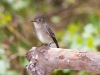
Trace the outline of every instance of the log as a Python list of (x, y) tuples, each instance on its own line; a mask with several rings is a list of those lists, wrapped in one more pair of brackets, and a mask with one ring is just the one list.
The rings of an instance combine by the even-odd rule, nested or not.
[(82, 70), (90, 72), (97, 73), (99, 74), (100, 72), (100, 52), (96, 52), (82, 51), (69, 49), (55, 48), (51, 48), (48, 46), (43, 46), (36, 48), (37, 47), (32, 47), (32, 49), (27, 52), (26, 57), (29, 62), (29, 63), (26, 67), (27, 70), (33, 74), (31, 75), (49, 75), (50, 73), (51, 72), (56, 69), (63, 69), (78, 70)]

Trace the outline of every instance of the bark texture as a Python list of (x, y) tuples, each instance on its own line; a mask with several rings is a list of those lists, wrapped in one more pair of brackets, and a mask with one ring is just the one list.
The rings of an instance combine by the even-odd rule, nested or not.
[(42, 46), (37, 48), (35, 47), (34, 47), (29, 51), (27, 52), (26, 57), (29, 62), (29, 63), (26, 67), (28, 71), (32, 73), (32, 75), (49, 75), (51, 71), (55, 70), (56, 69), (64, 69), (79, 70), (84, 70), (89, 72), (100, 73), (100, 52), (84, 52), (76, 50), (67, 49), (55, 48), (51, 48), (46, 46)]

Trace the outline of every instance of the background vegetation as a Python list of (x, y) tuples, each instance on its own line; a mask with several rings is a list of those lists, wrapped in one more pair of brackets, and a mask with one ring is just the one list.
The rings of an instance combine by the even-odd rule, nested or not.
[[(96, 51), (100, 51), (100, 0), (0, 0), (0, 75), (28, 75), (30, 74), (26, 71), (25, 66), (28, 62), (25, 57), (26, 52), (33, 46), (39, 46), (42, 44), (41, 43), (37, 38), (33, 32), (33, 24), (29, 21), (33, 20), (35, 14), (40, 13), (44, 14), (47, 19), (47, 20), (54, 31), (56, 35), (58, 41), (61, 48), (66, 48), (82, 50)], [(96, 74), (83, 71), (74, 71), (66, 69), (64, 70), (55, 70), (55, 71), (50, 74), (52, 75), (96, 75)]]

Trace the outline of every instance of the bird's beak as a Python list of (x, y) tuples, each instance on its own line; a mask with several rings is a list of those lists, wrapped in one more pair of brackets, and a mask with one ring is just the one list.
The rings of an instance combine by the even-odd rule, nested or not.
[(33, 22), (37, 22), (34, 20), (30, 21)]

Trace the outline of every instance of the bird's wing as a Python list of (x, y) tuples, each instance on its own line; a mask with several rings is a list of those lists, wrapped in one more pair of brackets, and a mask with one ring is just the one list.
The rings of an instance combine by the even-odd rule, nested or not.
[(53, 32), (49, 27), (50, 26), (46, 25), (46, 29), (48, 33), (49, 33), (57, 47), (58, 49), (59, 47), (59, 46), (54, 33)]

